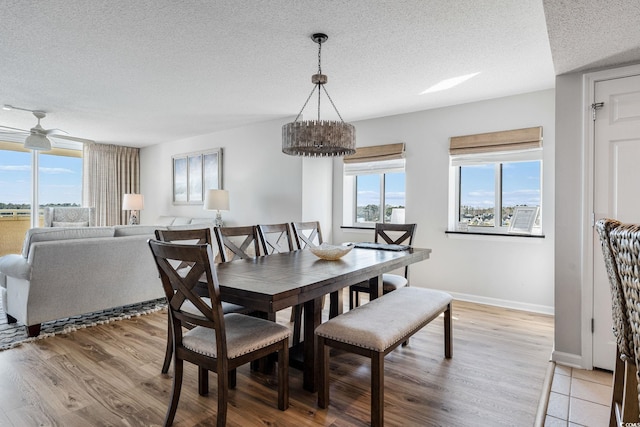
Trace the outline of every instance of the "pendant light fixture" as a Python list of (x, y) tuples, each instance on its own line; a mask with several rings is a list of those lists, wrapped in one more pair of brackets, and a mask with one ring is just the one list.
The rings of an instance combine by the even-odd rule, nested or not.
[[(314, 86), (303, 106), (293, 122), (285, 124), (282, 129), (282, 150), (285, 154), (311, 157), (322, 156), (340, 156), (355, 154), (355, 127), (349, 123), (345, 123), (324, 86), (328, 80), (327, 76), (321, 73), (321, 52), (322, 44), (327, 41), (328, 35), (321, 33), (316, 33), (311, 36), (312, 40), (318, 44), (318, 73), (311, 76)], [(321, 90), (325, 93), (341, 121), (320, 120)], [(304, 109), (316, 90), (318, 91), (318, 113), (317, 120), (298, 121)]]

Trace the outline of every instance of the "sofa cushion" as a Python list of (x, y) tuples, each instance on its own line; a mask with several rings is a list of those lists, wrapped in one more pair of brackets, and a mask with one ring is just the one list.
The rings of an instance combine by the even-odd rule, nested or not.
[(190, 224), (192, 220), (192, 218), (188, 217), (175, 217), (175, 218), (171, 225), (183, 225)]
[(173, 225), (172, 224), (176, 217), (172, 216), (159, 216), (155, 222), (156, 225), (165, 226)]
[(92, 238), (107, 237), (114, 237), (114, 227), (86, 227), (64, 228), (46, 228), (32, 228), (27, 231), (23, 245), (22, 254), (23, 258), (28, 258), (29, 250), (32, 243), (46, 241)]
[(53, 221), (52, 223), (52, 227), (86, 227), (90, 226), (88, 221), (69, 222), (65, 222)]
[(155, 229), (167, 229), (167, 226), (145, 225), (120, 225), (114, 227), (114, 236), (117, 237), (137, 235), (148, 235), (151, 237), (155, 236)]
[(190, 224), (205, 224), (212, 227), (215, 226), (215, 219), (213, 218), (192, 218)]

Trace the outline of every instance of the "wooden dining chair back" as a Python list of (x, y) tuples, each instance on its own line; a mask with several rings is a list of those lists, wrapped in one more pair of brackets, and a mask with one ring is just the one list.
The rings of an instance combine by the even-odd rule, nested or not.
[(283, 223), (279, 224), (257, 225), (258, 232), (262, 247), (263, 255), (269, 255), (275, 253), (289, 252), (294, 250), (293, 240), (289, 225), (288, 223)]
[(260, 255), (258, 235), (255, 226), (240, 226), (236, 227), (215, 227), (215, 233), (219, 251), (222, 262), (228, 262), (240, 259), (246, 259), (253, 258)]
[[(155, 230), (156, 239), (160, 241), (167, 242), (187, 244), (210, 244), (213, 248), (213, 240), (210, 227), (199, 229), (171, 230), (163, 230), (159, 229)], [(167, 339), (167, 344), (165, 352), (165, 357), (161, 372), (167, 373), (172, 359), (173, 337), (171, 331), (170, 318), (169, 321)], [(245, 307), (227, 302), (222, 302), (222, 308), (224, 313), (240, 313), (247, 314), (252, 311)], [(202, 297), (204, 301), (211, 305), (210, 299), (208, 297), (208, 289), (201, 284), (194, 291)], [(176, 270), (183, 274), (191, 268), (193, 263), (186, 261), (182, 261), (176, 265)]]
[(309, 246), (318, 246), (323, 243), (322, 233), (319, 221), (312, 221), (308, 222), (292, 222), (291, 224), (298, 249), (304, 249)]
[[(417, 224), (400, 224), (376, 223), (375, 227), (374, 242), (395, 245), (412, 245), (417, 226)], [(389, 273), (383, 274), (383, 293), (387, 293), (404, 286), (408, 286), (409, 272), (409, 266), (405, 266), (403, 276)], [(349, 299), (349, 307), (352, 309), (360, 305), (359, 293), (369, 293), (369, 284), (365, 282), (350, 286)]]
[[(221, 302), (219, 284), (213, 261), (213, 254), (210, 244), (187, 245), (163, 242), (151, 239), (149, 244), (158, 268), (167, 300), (173, 335), (174, 374), (171, 398), (164, 425), (168, 426), (173, 423), (181, 391), (184, 360), (198, 366), (198, 386), (200, 395), (208, 394), (208, 371), (217, 372), (218, 391), (217, 426), (225, 426), (228, 402), (228, 389), (235, 387), (235, 368), (273, 353), (278, 352), (278, 408), (284, 411), (288, 406), (288, 347), (290, 332), (288, 328), (271, 321), (235, 313), (223, 314)], [(201, 282), (206, 282), (210, 301), (206, 301), (194, 291)], [(179, 272), (175, 266), (176, 262), (187, 262), (191, 267), (187, 273)], [(197, 325), (183, 333), (185, 325)]]
[[(283, 253), (295, 250), (292, 236), (291, 229), (288, 223), (280, 223), (282, 224), (256, 225), (261, 242), (264, 255), (270, 255), (276, 253)], [(303, 304), (292, 306), (290, 320), (294, 325), (292, 340), (293, 345), (297, 345), (300, 341), (302, 326), (302, 322)]]
[(600, 238), (604, 261), (610, 284), (612, 311), (613, 332), (616, 339), (616, 361), (614, 369), (612, 398), (609, 426), (621, 426), (639, 422), (640, 391), (638, 389), (638, 370), (640, 366), (638, 354), (638, 348), (634, 346), (634, 340), (640, 338), (639, 315), (637, 305), (640, 301), (638, 290), (640, 259), (639, 247), (640, 243), (640, 225), (624, 224), (612, 219), (601, 219), (595, 224)]

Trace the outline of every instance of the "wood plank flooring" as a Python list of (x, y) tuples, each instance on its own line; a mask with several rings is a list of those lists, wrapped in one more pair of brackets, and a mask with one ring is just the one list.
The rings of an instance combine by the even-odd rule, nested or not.
[[(553, 317), (456, 301), (453, 308), (453, 359), (444, 360), (442, 316), (410, 338), (409, 346), (399, 348), (385, 358), (385, 421), (387, 426), (529, 426), (533, 424), (541, 389), (552, 348)], [(162, 425), (169, 400), (172, 378), (172, 367), (167, 376), (160, 373), (165, 348), (166, 310), (156, 313), (94, 327), (29, 343), (0, 353), (0, 426), (145, 426)], [(331, 400), (329, 409), (321, 410), (316, 405), (317, 395), (303, 390), (301, 372), (290, 368), (290, 408), (283, 412), (277, 409), (276, 376), (252, 372), (245, 366), (238, 371), (237, 389), (231, 391), (227, 426), (365, 426), (369, 424), (370, 378), (368, 359), (348, 353), (331, 353)], [(197, 394), (197, 369), (185, 363), (185, 377), (174, 427), (215, 426), (216, 401), (215, 374), (211, 374), (209, 395), (203, 398)], [(289, 310), (278, 313), (278, 322), (288, 324)]]

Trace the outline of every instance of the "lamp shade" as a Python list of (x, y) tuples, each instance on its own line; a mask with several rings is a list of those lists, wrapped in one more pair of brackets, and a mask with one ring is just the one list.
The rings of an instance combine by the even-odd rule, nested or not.
[(227, 190), (211, 189), (206, 191), (204, 201), (203, 210), (229, 210), (229, 193)]
[(122, 206), (122, 210), (140, 210), (144, 209), (144, 196), (140, 194), (124, 194)]

